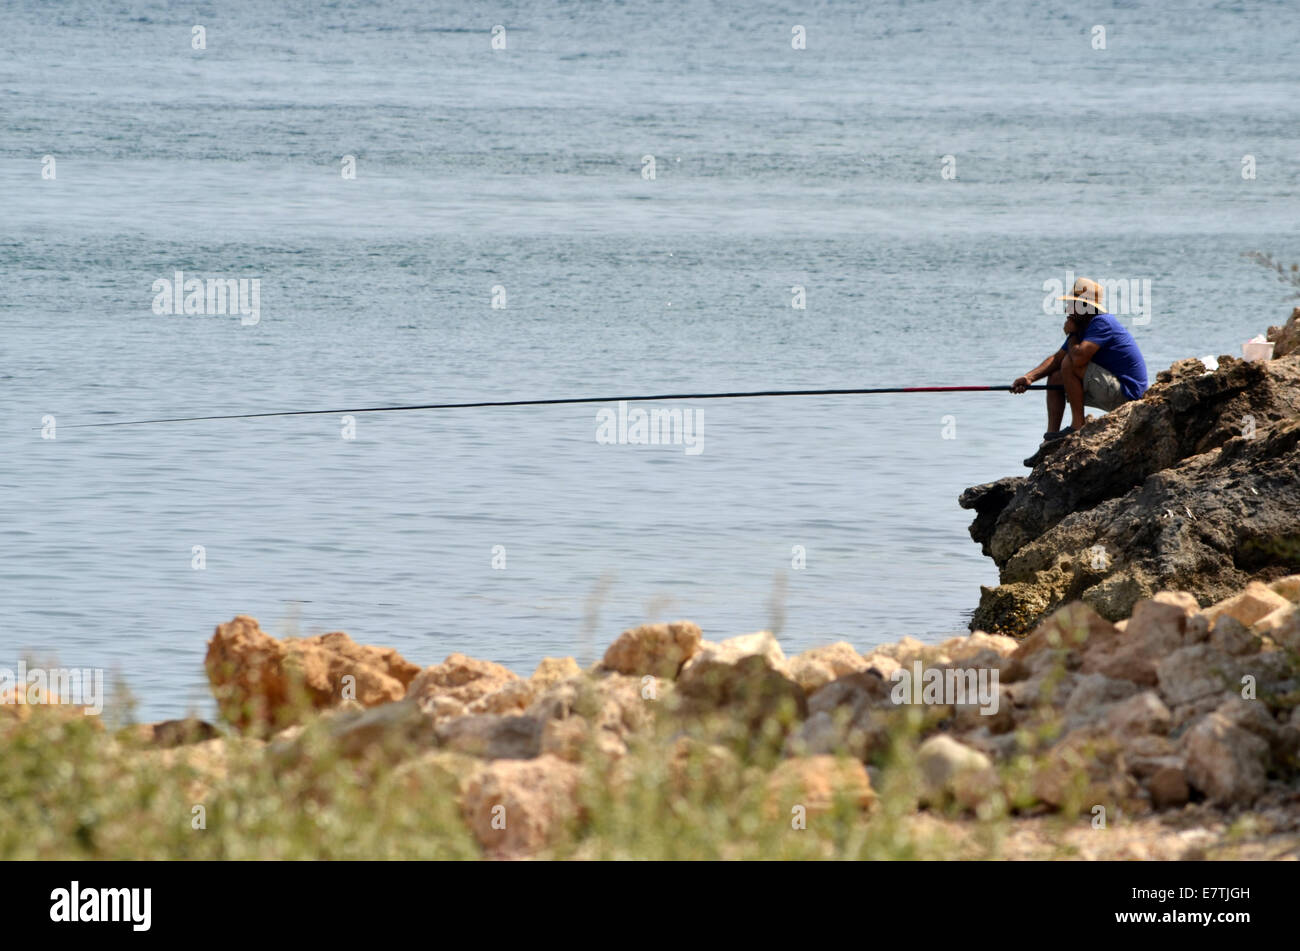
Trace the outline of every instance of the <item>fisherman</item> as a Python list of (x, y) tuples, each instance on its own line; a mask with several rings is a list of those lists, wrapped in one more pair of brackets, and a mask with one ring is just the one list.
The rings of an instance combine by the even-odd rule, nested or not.
[[(1065, 332), (1068, 336), (1061, 348), (1043, 361), (1040, 365), (1014, 381), (1011, 388), (1012, 393), (1023, 393), (1033, 382), (1045, 378), (1049, 384), (1062, 384), (1064, 389), (1048, 389), (1046, 393), (1048, 428), (1039, 451), (1024, 462), (1031, 468), (1041, 459), (1043, 449), (1049, 444), (1081, 429), (1085, 424), (1084, 405), (1110, 412), (1128, 401), (1140, 399), (1148, 387), (1147, 367), (1133, 335), (1114, 317), (1105, 311), (1103, 288), (1096, 282), (1082, 277), (1075, 281), (1071, 294), (1057, 298), (1065, 302)], [(1071, 412), (1071, 425), (1062, 429), (1061, 425), (1067, 401)]]

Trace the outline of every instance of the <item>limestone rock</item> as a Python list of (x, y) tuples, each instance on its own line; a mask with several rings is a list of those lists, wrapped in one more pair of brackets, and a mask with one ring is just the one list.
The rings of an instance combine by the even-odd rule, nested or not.
[(536, 696), (536, 687), (531, 680), (514, 679), (508, 681), (498, 689), (475, 700), (468, 705), (467, 710), (470, 714), (489, 713), (502, 715), (523, 713), (531, 704)]
[(675, 678), (681, 668), (700, 648), (702, 641), (700, 628), (687, 620), (671, 623), (648, 624), (624, 631), (606, 651), (602, 663), (605, 669), (628, 675), (639, 676), (647, 675), (670, 679)]
[(525, 714), (542, 724), (542, 749), (575, 761), (589, 743), (605, 754), (617, 757), (625, 753), (628, 740), (634, 734), (646, 729), (653, 723), (656, 709), (670, 694), (655, 694), (656, 699), (649, 699), (642, 680), (636, 677), (613, 674), (596, 677), (584, 674), (553, 685), (540, 694)]
[(1185, 740), (1188, 781), (1212, 801), (1221, 805), (1249, 805), (1266, 789), (1269, 746), (1266, 740), (1233, 723), (1227, 715), (1216, 711), (1206, 716), (1190, 730)]
[(937, 734), (924, 741), (917, 750), (917, 765), (922, 777), (922, 799), (934, 805), (940, 805), (952, 799), (965, 808), (975, 809), (999, 788), (998, 777), (989, 758), (983, 753), (969, 747), (944, 734)]
[(1294, 604), (1300, 603), (1300, 574), (1293, 574), (1273, 581), (1269, 586), (1272, 591), (1284, 597)]
[(579, 767), (551, 755), (525, 761), (499, 760), (488, 764), (471, 777), (462, 800), (462, 811), (472, 832), (489, 854), (498, 857), (520, 857), (535, 853), (554, 841), (568, 823), (578, 815), (577, 792), (581, 773)]
[(1266, 333), (1266, 340), (1274, 342), (1273, 360), (1300, 350), (1300, 308), (1295, 308), (1284, 327), (1270, 326)]
[(1169, 732), (1172, 719), (1171, 712), (1155, 691), (1148, 690), (1134, 695), (1111, 706), (1106, 710), (1101, 721), (1106, 730), (1115, 736), (1130, 737), (1150, 734), (1163, 735)]
[(362, 706), (371, 707), (401, 699), (419, 668), (403, 659), (394, 649), (358, 645), (341, 631), (307, 638), (275, 639), (261, 630), (256, 619), (242, 615), (218, 627), (208, 644), (205, 667), (223, 718), (240, 729), (268, 729), (294, 722), (304, 710), (329, 708), (341, 704), (350, 693)]
[(1246, 586), (1245, 590), (1206, 609), (1204, 613), (1213, 625), (1218, 618), (1225, 615), (1231, 617), (1247, 627), (1252, 625), (1275, 610), (1292, 606), (1287, 598), (1271, 590), (1265, 585), (1257, 581), (1252, 581)]
[(867, 670), (867, 662), (848, 642), (838, 642), (829, 646), (814, 648), (800, 654), (790, 660), (789, 667), (797, 683), (804, 689), (805, 693), (810, 694), (837, 678)]
[(876, 799), (865, 765), (858, 760), (825, 755), (786, 759), (780, 762), (768, 779), (766, 805), (769, 816), (791, 817), (794, 807), (803, 806), (808, 816), (826, 813), (832, 808), (838, 796), (860, 809), (869, 809)]
[(1097, 720), (1112, 713), (1119, 701), (1123, 701), (1137, 694), (1140, 688), (1131, 680), (1108, 677), (1102, 674), (1095, 673), (1082, 676), (1078, 679), (1063, 708), (1067, 731)]
[(1109, 814), (1133, 806), (1139, 789), (1128, 772), (1122, 748), (1116, 740), (1100, 730), (1085, 728), (1068, 734), (1050, 748), (1038, 763), (1033, 775), (1031, 784), (1034, 795), (1043, 802), (1056, 807), (1064, 807), (1072, 804), (1085, 812), (1098, 805), (1105, 807)]
[(424, 668), (410, 682), (406, 695), (422, 707), (431, 707), (435, 697), (447, 697), (468, 706), (519, 679), (513, 672), (499, 664), (469, 657), (460, 653), (452, 653), (440, 664)]
[(573, 657), (555, 658), (547, 657), (540, 661), (529, 680), (537, 691), (542, 691), (551, 686), (579, 675), (582, 671)]
[(794, 679), (782, 651), (772, 635), (765, 631), (730, 639), (719, 644), (704, 643), (699, 652), (684, 665), (677, 679), (677, 710), (687, 716), (712, 711), (727, 710), (737, 722), (753, 732), (766, 720), (784, 712), (801, 719), (807, 714), (807, 701), (803, 690)]
[(543, 726), (539, 720), (525, 716), (470, 715), (436, 723), (436, 734), (439, 745), (444, 748), (492, 760), (501, 759), (530, 759), (540, 754)]

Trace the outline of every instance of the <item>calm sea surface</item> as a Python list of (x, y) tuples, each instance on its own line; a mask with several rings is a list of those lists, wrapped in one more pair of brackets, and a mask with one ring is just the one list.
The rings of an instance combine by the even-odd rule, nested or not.
[[(593, 661), (621, 629), (649, 619), (693, 618), (712, 640), (775, 625), (788, 652), (843, 638), (861, 649), (906, 635), (935, 640), (963, 630), (993, 567), (970, 541), (956, 497), (965, 486), (1019, 472), (1045, 426), (1040, 395), (972, 394), (709, 401), (665, 407), (702, 412), (697, 455), (678, 445), (599, 444), (595, 406), (358, 415), (351, 441), (334, 415), (83, 429), (78, 424), (142, 418), (418, 403), (745, 389), (1008, 383), (1060, 344), (1060, 318), (1043, 312), (1044, 282), (1076, 274), (1151, 283), (1150, 320), (1132, 325), (1153, 373), (1179, 357), (1228, 352), (1290, 311), (1284, 285), (1241, 253), (1256, 249), (1300, 261), (1300, 64), (1295, 3), (1034, 3), (735, 3), (199, 3), (5, 3), (0, 14), (0, 667), (31, 659), (105, 668), (127, 682), (145, 719), (212, 711), (202, 671), (203, 645), (217, 623), (247, 612), (275, 635), (341, 630), (427, 665), (455, 650), (499, 661), (526, 675), (547, 654)], [(237, 316), (153, 313), (155, 280), (186, 277), (259, 279), (260, 321), (247, 325)], [(807, 49), (791, 48), (793, 26), (805, 27)], [(492, 49), (493, 25), (505, 26), (505, 50)], [(206, 50), (192, 49), (193, 26), (205, 27)], [(806, 288), (806, 310), (792, 308), (793, 286)]]

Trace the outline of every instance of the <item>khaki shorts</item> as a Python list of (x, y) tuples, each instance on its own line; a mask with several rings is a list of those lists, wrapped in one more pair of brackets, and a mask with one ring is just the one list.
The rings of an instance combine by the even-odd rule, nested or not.
[(1096, 408), (1109, 412), (1128, 401), (1123, 392), (1122, 385), (1116, 376), (1093, 361), (1088, 363), (1083, 379), (1084, 405)]

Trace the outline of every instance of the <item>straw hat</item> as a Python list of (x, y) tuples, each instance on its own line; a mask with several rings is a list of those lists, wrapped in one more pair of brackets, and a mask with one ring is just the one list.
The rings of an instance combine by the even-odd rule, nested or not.
[(1095, 281), (1085, 278), (1077, 278), (1074, 284), (1071, 295), (1062, 296), (1055, 299), (1062, 301), (1075, 301), (1090, 305), (1095, 309), (1096, 313), (1105, 313), (1104, 302), (1104, 294), (1102, 286)]

